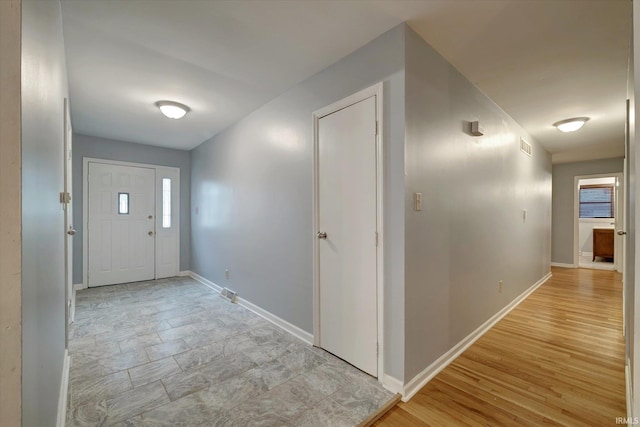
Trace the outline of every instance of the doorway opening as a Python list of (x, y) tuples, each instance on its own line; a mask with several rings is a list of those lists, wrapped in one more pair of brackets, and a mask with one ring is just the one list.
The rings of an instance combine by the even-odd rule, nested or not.
[(574, 265), (580, 268), (586, 268), (608, 270), (622, 272), (624, 255), (622, 237), (618, 232), (623, 229), (624, 219), (624, 192), (622, 174), (617, 173), (575, 177), (574, 218)]

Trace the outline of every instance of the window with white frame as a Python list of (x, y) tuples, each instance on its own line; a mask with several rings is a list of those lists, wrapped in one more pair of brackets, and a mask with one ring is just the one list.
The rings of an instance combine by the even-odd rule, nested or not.
[(579, 218), (614, 218), (614, 184), (596, 184), (594, 185), (581, 185), (579, 191)]

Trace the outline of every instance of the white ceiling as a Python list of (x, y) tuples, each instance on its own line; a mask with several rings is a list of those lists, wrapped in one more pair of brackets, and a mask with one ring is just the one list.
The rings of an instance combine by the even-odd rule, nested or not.
[[(419, 34), (526, 129), (553, 154), (554, 162), (623, 156), (627, 64), (631, 25), (631, 2), (627, 0), (184, 0), (135, 0), (62, 0), (63, 19), (74, 130), (78, 133), (181, 149), (193, 148), (289, 88), (325, 68), (404, 20)], [(192, 110), (183, 120), (170, 120), (161, 116), (153, 103), (164, 98), (189, 105)], [(582, 130), (574, 134), (562, 134), (550, 124), (576, 115), (592, 118)]]

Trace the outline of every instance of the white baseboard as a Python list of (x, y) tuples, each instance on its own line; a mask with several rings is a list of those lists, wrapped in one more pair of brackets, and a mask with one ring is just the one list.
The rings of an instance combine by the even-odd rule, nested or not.
[(217, 292), (221, 292), (222, 288), (221, 287), (196, 273), (192, 271), (188, 271), (188, 276), (192, 278), (206, 286)]
[[(243, 298), (239, 297), (237, 299), (238, 304), (260, 316), (284, 330), (305, 342), (312, 345), (313, 343), (313, 335), (294, 325)], [(189, 276), (205, 285), (218, 293), (222, 291), (222, 287), (191, 271), (189, 271)]]
[(84, 283), (81, 283), (77, 284), (73, 284), (73, 289), (74, 291), (78, 290), (87, 289), (87, 287)]
[(403, 389), (403, 384), (401, 380), (397, 379), (396, 378), (386, 374), (384, 374), (383, 377), (383, 381), (382, 383), (385, 388), (393, 393), (398, 393), (402, 394), (404, 390)]
[(59, 398), (57, 418), (56, 427), (64, 427), (66, 422), (67, 397), (68, 391), (69, 378), (70, 362), (70, 357), (67, 349), (65, 349), (61, 382)]
[(267, 311), (256, 305), (242, 298), (238, 297), (237, 300), (238, 304), (244, 307), (267, 320), (291, 334), (295, 336), (308, 344), (313, 345), (313, 335)]
[(177, 276), (181, 277), (190, 276), (190, 273), (193, 273), (188, 270), (184, 271), (179, 271), (177, 275)]
[(560, 263), (555, 262), (551, 262), (551, 266), (555, 267), (570, 268), (577, 268), (574, 264)]
[(634, 413), (633, 412), (633, 404), (632, 385), (631, 383), (632, 379), (630, 373), (629, 359), (627, 359), (625, 366), (625, 375), (626, 393), (626, 397), (627, 419), (633, 420)]
[(407, 402), (423, 387), (433, 378), (483, 335), (527, 297), (551, 277), (551, 273), (548, 273), (528, 289), (475, 330), (417, 375), (404, 386), (402, 401)]

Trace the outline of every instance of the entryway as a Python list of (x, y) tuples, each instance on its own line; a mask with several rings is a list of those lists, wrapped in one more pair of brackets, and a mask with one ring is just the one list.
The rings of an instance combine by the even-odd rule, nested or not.
[(315, 293), (314, 344), (324, 349), (375, 377), (381, 372), (382, 355), (378, 350), (382, 340), (382, 276), (381, 272), (382, 258), (381, 234), (382, 226), (382, 140), (380, 131), (382, 100), (382, 85), (380, 84), (351, 96), (314, 113), (315, 187), (314, 231), (316, 235), (315, 254)]
[(139, 425), (162, 427), (227, 425), (232, 426), (355, 426), (365, 422), (372, 414), (395, 403), (398, 399), (367, 375), (328, 353), (304, 342), (243, 307), (220, 298), (219, 294), (190, 278), (178, 277), (153, 281), (84, 289), (77, 293), (77, 320), (72, 326), (68, 426)]
[(85, 222), (84, 227), (84, 268), (85, 274), (84, 283), (89, 287), (141, 281), (176, 276), (179, 266), (179, 169), (168, 167), (84, 158), (84, 184), (83, 206)]

